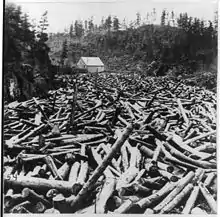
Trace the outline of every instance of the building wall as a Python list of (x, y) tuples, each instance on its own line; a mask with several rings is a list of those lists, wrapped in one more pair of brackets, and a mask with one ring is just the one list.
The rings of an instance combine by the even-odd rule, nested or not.
[(100, 72), (104, 71), (104, 66), (86, 66), (82, 60), (79, 60), (77, 64), (77, 67), (81, 68), (85, 68), (89, 71), (88, 72), (94, 73), (96, 72)]
[(84, 62), (80, 59), (77, 64), (77, 67), (81, 68), (85, 68), (85, 66)]
[(104, 71), (104, 66), (88, 66), (87, 68), (88, 72), (95, 73), (96, 72), (100, 72)]

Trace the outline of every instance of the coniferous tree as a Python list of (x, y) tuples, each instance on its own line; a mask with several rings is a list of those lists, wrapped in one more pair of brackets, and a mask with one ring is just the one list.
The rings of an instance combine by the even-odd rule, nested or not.
[(72, 38), (73, 37), (73, 33), (74, 29), (73, 24), (70, 25), (69, 33), (69, 37)]
[(61, 57), (60, 61), (62, 66), (64, 66), (64, 62), (65, 60), (68, 56), (67, 39), (66, 41), (66, 38), (63, 42), (62, 49)]
[(101, 26), (100, 24), (101, 29), (103, 29), (104, 31), (105, 27), (105, 20), (103, 16), (101, 20)]
[(88, 23), (88, 26), (89, 32), (93, 32), (94, 30), (94, 28), (93, 17), (91, 17)]
[(164, 26), (166, 21), (166, 11), (165, 8), (162, 12), (161, 19), (161, 25)]
[(123, 19), (122, 26), (123, 30), (127, 30), (127, 26), (126, 21), (127, 20)]
[(137, 27), (139, 27), (141, 23), (141, 16), (139, 12), (137, 13), (136, 14), (136, 23), (135, 23)]
[(120, 26), (119, 19), (116, 17), (114, 17), (113, 22), (113, 29), (116, 31), (120, 30), (119, 29), (119, 24)]
[(37, 38), (39, 38), (39, 41), (46, 42), (48, 40), (48, 36), (46, 32), (44, 31), (46, 31), (48, 26), (49, 26), (47, 17), (48, 11), (45, 11), (42, 16), (40, 21), (39, 21)]
[(81, 21), (77, 21), (76, 19), (75, 23), (74, 27), (75, 25), (75, 34), (78, 39), (79, 39), (83, 36), (84, 32), (83, 26)]
[(84, 27), (86, 33), (88, 30), (88, 21), (86, 19), (84, 22)]
[(171, 21), (173, 26), (175, 26), (175, 15), (173, 10), (171, 13)]
[(106, 28), (107, 26), (108, 31), (110, 31), (112, 26), (112, 20), (110, 15), (109, 15), (106, 20), (105, 22)]
[(218, 11), (215, 11), (214, 20), (214, 27), (217, 32), (218, 26)]

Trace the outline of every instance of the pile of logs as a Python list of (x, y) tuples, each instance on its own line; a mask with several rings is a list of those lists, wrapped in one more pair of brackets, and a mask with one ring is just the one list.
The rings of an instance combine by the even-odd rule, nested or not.
[(215, 94), (201, 88), (187, 86), (181, 81), (177, 83), (165, 77), (161, 78), (151, 78), (140, 75), (125, 75), (95, 74), (93, 75), (83, 75), (73, 78), (69, 78), (66, 86), (56, 90), (51, 90), (48, 98), (41, 99), (36, 97), (24, 102), (14, 102), (4, 106), (4, 148), (3, 152), (4, 172), (4, 212), (10, 213), (135, 213), (163, 214), (167, 213), (200, 214), (217, 212), (217, 200), (216, 182), (217, 178), (216, 141), (216, 110), (217, 102)]

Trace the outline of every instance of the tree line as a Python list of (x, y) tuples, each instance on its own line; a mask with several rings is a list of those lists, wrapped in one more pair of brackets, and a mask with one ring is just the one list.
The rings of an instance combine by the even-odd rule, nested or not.
[[(82, 21), (76, 21), (74, 26), (70, 24), (69, 35), (71, 37), (82, 38), (83, 42), (88, 42), (86, 47), (84, 47), (83, 43), (77, 45), (71, 42), (67, 49), (67, 42), (64, 42), (63, 47), (63, 52), (65, 55), (69, 49), (72, 54), (74, 60), (77, 52), (81, 55), (106, 56), (118, 56), (129, 55), (133, 56), (133, 60), (140, 60), (146, 63), (156, 60), (172, 65), (182, 65), (189, 74), (199, 69), (209, 69), (210, 66), (217, 57), (217, 28), (218, 24), (217, 19), (217, 11), (213, 21), (207, 21), (194, 17), (190, 16), (186, 13), (176, 14), (172, 11), (170, 12), (163, 10), (161, 14), (161, 20), (160, 24), (155, 24), (157, 14), (155, 8), (146, 18), (142, 18), (140, 13), (136, 13), (136, 20), (132, 21), (127, 25), (125, 20), (121, 21), (116, 17), (108, 16), (105, 18), (103, 17), (99, 25), (95, 25), (92, 18), (88, 21), (84, 21), (84, 26)], [(66, 55), (61, 56), (66, 58)]]
[(4, 71), (4, 94), (6, 98), (9, 98), (9, 92), (10, 78), (16, 77), (17, 81), (17, 85), (19, 90), (19, 95), (24, 98), (27, 98), (30, 89), (31, 84), (35, 83), (35, 92), (44, 82), (44, 86), (49, 86), (47, 85), (53, 76), (51, 62), (49, 57), (49, 53), (50, 49), (46, 43), (48, 39), (48, 35), (46, 31), (48, 26), (47, 15), (47, 11), (43, 13), (41, 18), (38, 24), (31, 22), (29, 16), (25, 13), (22, 12), (22, 8), (16, 4), (10, 3), (5, 4), (4, 16), (4, 26), (3, 55), (4, 59), (3, 63)]

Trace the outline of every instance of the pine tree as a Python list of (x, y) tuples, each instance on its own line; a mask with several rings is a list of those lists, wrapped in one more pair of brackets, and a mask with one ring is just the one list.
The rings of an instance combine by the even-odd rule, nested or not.
[(119, 24), (120, 26), (119, 21), (120, 20), (116, 17), (114, 17), (113, 22), (113, 29), (116, 31), (120, 30), (119, 29)]
[(73, 37), (73, 33), (74, 29), (73, 24), (70, 25), (69, 33), (69, 37), (72, 38)]
[(123, 30), (127, 30), (127, 26), (125, 18), (124, 17), (122, 24), (122, 26)]
[(37, 37), (38, 38), (40, 42), (44, 43), (45, 42), (48, 40), (48, 36), (46, 32), (44, 31), (46, 31), (48, 26), (49, 26), (47, 17), (48, 11), (45, 11), (42, 16), (40, 21), (39, 22), (38, 28)]
[(135, 23), (137, 27), (139, 27), (141, 23), (141, 16), (139, 12), (137, 13), (136, 14), (136, 23)]
[(166, 21), (166, 11), (165, 8), (162, 12), (161, 19), (161, 25), (164, 26)]
[(93, 32), (94, 30), (93, 17), (91, 17), (88, 23), (88, 26), (89, 32)]
[(64, 62), (65, 60), (68, 56), (67, 39), (66, 41), (66, 38), (63, 42), (62, 48), (61, 59), (60, 61), (62, 66), (64, 66)]
[(156, 11), (156, 10), (157, 9), (153, 8), (153, 24), (156, 20), (157, 14)]
[(105, 22), (104, 17), (102, 17), (101, 22), (101, 27), (100, 25), (101, 29), (105, 30), (103, 29), (105, 29)]
[(79, 39), (83, 36), (84, 32), (83, 26), (81, 21), (78, 21), (76, 20), (74, 25), (75, 29), (75, 34), (78, 39)]
[(84, 27), (86, 33), (88, 30), (88, 21), (86, 19), (84, 22)]
[(149, 19), (150, 15), (148, 11), (147, 13), (146, 18), (146, 24), (150, 24), (150, 20)]
[(214, 27), (217, 32), (218, 29), (218, 11), (215, 11), (214, 20)]
[(110, 15), (109, 15), (105, 22), (106, 28), (107, 26), (108, 31), (110, 31), (112, 26), (112, 20)]
[(173, 10), (171, 13), (171, 17), (172, 25), (175, 26), (175, 15)]

